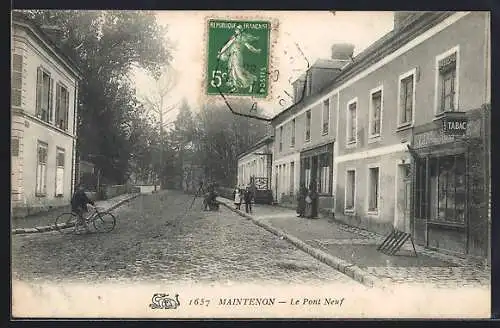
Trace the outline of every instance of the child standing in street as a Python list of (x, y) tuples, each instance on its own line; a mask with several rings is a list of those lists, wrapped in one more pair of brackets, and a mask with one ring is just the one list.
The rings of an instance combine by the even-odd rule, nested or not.
[(234, 195), (234, 203), (237, 210), (240, 210), (241, 204), (241, 200), (242, 196), (239, 188), (238, 186), (235, 190)]

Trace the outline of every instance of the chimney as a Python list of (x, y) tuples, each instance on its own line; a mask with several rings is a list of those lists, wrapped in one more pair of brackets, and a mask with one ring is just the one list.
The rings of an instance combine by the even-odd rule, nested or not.
[(398, 30), (406, 25), (405, 22), (411, 16), (415, 14), (415, 12), (409, 11), (395, 11), (394, 14), (394, 30)]
[(353, 56), (355, 46), (353, 44), (345, 43), (338, 43), (340, 44), (336, 44), (332, 45), (331, 50), (331, 59), (335, 61), (351, 61)]

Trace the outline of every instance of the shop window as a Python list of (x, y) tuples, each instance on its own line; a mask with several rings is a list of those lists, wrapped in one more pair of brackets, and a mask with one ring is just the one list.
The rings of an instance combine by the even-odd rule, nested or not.
[(329, 155), (330, 154), (326, 153), (319, 156), (319, 192), (325, 194), (330, 192), (330, 170)]
[(438, 222), (447, 222), (465, 224), (465, 218), (466, 189), (465, 178), (465, 155), (458, 155), (456, 156), (449, 156), (430, 159), (429, 163), (430, 171), (429, 191), (430, 199), (429, 205), (430, 207), (430, 220)]
[(426, 189), (426, 159), (419, 160), (416, 171), (415, 200), (416, 204), (415, 209), (415, 216), (422, 219), (426, 219), (437, 223), (441, 222), (446, 223), (465, 224), (466, 216), (466, 163), (464, 154), (431, 158), (428, 159), (428, 192)]
[(305, 172), (305, 176), (304, 181), (306, 188), (309, 188), (311, 181), (311, 160), (310, 158), (306, 158), (304, 161)]
[(346, 180), (345, 201), (345, 210), (348, 211), (354, 211), (355, 200), (356, 178), (355, 170), (348, 170), (347, 173)]

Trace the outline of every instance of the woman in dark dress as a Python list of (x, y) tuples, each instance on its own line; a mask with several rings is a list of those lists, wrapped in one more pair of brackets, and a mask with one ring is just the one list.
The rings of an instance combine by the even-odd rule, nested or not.
[(316, 191), (316, 183), (314, 182), (312, 182), (309, 189), (309, 196), (311, 199), (311, 209), (310, 218), (317, 218), (318, 216), (318, 209), (319, 205), (318, 194)]
[(304, 185), (301, 185), (297, 199), (298, 204), (297, 205), (297, 210), (298, 217), (303, 217), (305, 213), (305, 209), (306, 205), (305, 200), (307, 194), (307, 190)]

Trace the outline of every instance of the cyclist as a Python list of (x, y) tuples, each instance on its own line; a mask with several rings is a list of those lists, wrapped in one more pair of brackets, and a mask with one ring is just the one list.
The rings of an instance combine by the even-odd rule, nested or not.
[(87, 232), (91, 231), (90, 230), (83, 216), (83, 214), (87, 212), (87, 204), (90, 204), (95, 207), (95, 203), (86, 195), (84, 186), (80, 183), (77, 187), (75, 192), (72, 197), (71, 202), (71, 207), (73, 212), (78, 215), (78, 220), (77, 224), (84, 226)]

